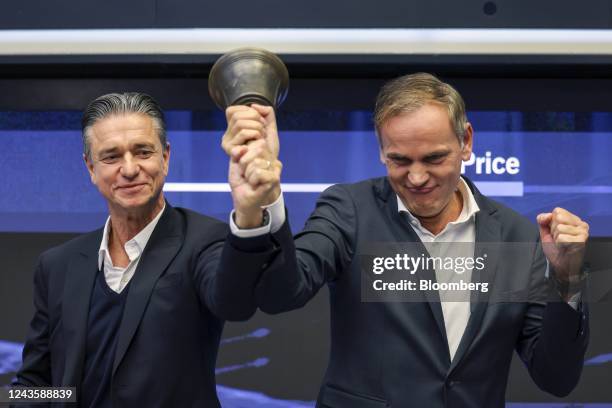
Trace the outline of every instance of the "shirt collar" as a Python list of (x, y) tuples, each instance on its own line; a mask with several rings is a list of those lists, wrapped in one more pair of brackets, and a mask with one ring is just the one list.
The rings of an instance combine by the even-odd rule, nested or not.
[[(144, 249), (165, 209), (165, 202), (164, 205), (154, 219), (148, 224), (135, 236), (124, 244), (124, 248), (131, 262), (138, 258)], [(102, 241), (99, 249), (98, 258), (98, 270), (102, 269), (105, 257), (108, 254), (110, 260), (110, 255), (108, 249), (110, 226), (110, 215), (106, 221), (103, 233)]]
[[(480, 209), (475, 199), (473, 194), (464, 179), (461, 176), (458, 184), (458, 188), (462, 196), (463, 206), (460, 215), (456, 220), (449, 223), (450, 224), (460, 224), (469, 221)], [(421, 227), (420, 221), (413, 215), (410, 212), (406, 207), (398, 195), (396, 193), (396, 197), (398, 206), (398, 212), (406, 212), (411, 222), (416, 222)]]

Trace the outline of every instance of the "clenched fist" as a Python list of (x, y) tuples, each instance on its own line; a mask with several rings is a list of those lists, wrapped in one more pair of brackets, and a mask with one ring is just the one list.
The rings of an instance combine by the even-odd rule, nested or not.
[(584, 258), (586, 244), (589, 234), (589, 225), (577, 216), (562, 208), (557, 207), (552, 212), (539, 214), (537, 219), (543, 250), (546, 257), (555, 271), (556, 277), (559, 281), (567, 283), (574, 283), (578, 281), (580, 277), (580, 271)]

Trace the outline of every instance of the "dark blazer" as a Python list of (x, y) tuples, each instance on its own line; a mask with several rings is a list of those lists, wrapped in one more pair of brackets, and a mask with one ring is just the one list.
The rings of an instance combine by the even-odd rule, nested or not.
[(330, 289), (331, 349), (328, 366), (318, 398), (317, 407), (336, 408), (427, 407), (503, 407), (506, 387), (513, 350), (517, 351), (537, 385), (544, 390), (558, 396), (568, 395), (579, 379), (588, 337), (586, 314), (573, 309), (555, 295), (556, 302), (541, 301), (544, 295), (546, 262), (541, 250), (537, 228), (526, 219), (508, 208), (485, 197), (468, 181), (480, 209), (476, 216), (476, 253), (482, 252), (485, 243), (515, 242), (532, 243), (533, 251), (521, 259), (489, 259), (482, 280), (489, 280), (495, 293), (510, 295), (495, 300), (473, 299), (470, 318), (454, 359), (450, 360), (442, 312), (437, 291), (426, 296), (422, 302), (364, 302), (361, 297), (362, 274), (360, 258), (371, 242), (421, 242), (410, 225), (398, 212), (396, 196), (385, 177), (353, 184), (333, 186), (323, 193), (303, 230), (292, 239), (288, 224), (274, 235), (282, 250), (262, 277), (257, 288), (257, 302), (262, 310), (269, 313), (278, 313), (301, 307), (326, 283)]
[[(215, 364), (224, 320), (246, 320), (256, 311), (252, 289), (260, 273), (258, 268), (268, 257), (269, 239), (252, 240), (242, 244), (251, 246), (240, 261), (227, 256), (229, 251), (223, 251), (225, 239), (228, 235), (228, 225), (211, 218), (168, 204), (148, 242), (131, 282), (119, 331), (111, 384), (111, 399), (114, 407), (219, 407), (215, 384)], [(34, 386), (76, 386), (78, 392), (83, 372), (88, 309), (98, 267), (98, 253), (103, 231), (98, 230), (77, 238), (42, 254), (35, 272), (34, 289), (35, 312), (24, 349), (22, 366), (17, 375), (17, 385)], [(237, 240), (235, 236), (225, 243), (229, 248)]]

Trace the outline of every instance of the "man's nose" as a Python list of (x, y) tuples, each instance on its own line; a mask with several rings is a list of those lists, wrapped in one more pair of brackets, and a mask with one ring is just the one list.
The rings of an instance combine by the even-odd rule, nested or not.
[(121, 175), (126, 178), (133, 178), (137, 176), (140, 170), (139, 164), (132, 155), (126, 155), (123, 161), (121, 168)]
[(410, 186), (415, 187), (419, 187), (423, 186), (428, 182), (429, 176), (428, 172), (421, 166), (416, 165), (411, 167), (407, 176)]

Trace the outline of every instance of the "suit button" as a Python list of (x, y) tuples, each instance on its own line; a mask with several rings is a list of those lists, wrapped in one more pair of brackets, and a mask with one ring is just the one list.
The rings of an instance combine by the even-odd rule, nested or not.
[(460, 384), (460, 381), (453, 380), (449, 380), (447, 383), (448, 387), (451, 388)]
[(261, 266), (261, 268), (262, 270), (267, 268), (269, 264), (267, 263), (263, 263)]

